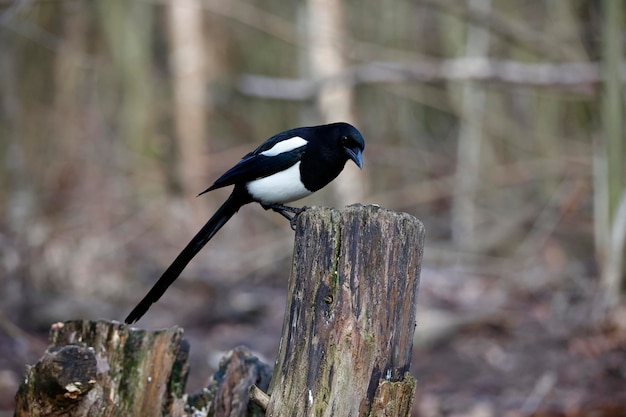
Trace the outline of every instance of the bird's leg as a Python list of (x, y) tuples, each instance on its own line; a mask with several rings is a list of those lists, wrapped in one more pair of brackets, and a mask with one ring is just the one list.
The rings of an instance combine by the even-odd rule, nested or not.
[[(309, 208), (306, 206), (299, 208), (293, 207), (280, 204), (270, 204), (268, 205), (262, 205), (264, 209), (271, 209), (289, 220), (291, 229), (295, 231), (296, 227), (297, 217), (303, 212)], [(293, 215), (288, 214), (292, 213)]]

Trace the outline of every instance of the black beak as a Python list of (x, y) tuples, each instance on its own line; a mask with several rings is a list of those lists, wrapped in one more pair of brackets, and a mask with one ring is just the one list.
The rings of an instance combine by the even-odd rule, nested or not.
[(361, 170), (363, 165), (362, 152), (360, 148), (345, 148), (345, 150), (350, 159), (351, 159)]

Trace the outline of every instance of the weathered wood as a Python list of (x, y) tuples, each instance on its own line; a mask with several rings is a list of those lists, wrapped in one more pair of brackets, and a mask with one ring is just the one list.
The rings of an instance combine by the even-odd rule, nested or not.
[(249, 397), (251, 402), (259, 406), (262, 411), (265, 412), (269, 404), (270, 397), (261, 389), (255, 385), (251, 385), (249, 392)]
[(266, 391), (271, 377), (271, 367), (261, 362), (246, 348), (237, 347), (225, 355), (207, 388), (193, 395), (185, 395), (185, 383), (187, 378), (189, 345), (182, 339), (182, 330), (178, 328), (150, 331), (132, 328), (117, 322), (97, 321), (72, 321), (53, 325), (50, 335), (50, 346), (37, 364), (26, 369), (25, 376), (16, 396), (16, 417), (61, 416), (79, 417), (140, 416), (144, 417), (177, 416), (250, 417), (264, 415), (259, 407), (248, 403), (249, 388), (255, 384)]
[(98, 400), (98, 396), (88, 395), (96, 385), (97, 363), (94, 351), (80, 346), (65, 346), (57, 350), (49, 350), (28, 374), (28, 383), (22, 385), (17, 396), (16, 416), (31, 416), (63, 414), (70, 416), (85, 415)]
[(288, 292), (289, 296), (283, 327), (283, 334), (270, 389), (270, 397), (267, 416), (409, 416), (416, 382), (408, 373), (410, 364), (420, 270), (423, 251), (424, 226), (412, 216), (372, 206), (356, 205), (341, 211), (323, 208), (307, 210), (298, 220), (294, 257)]
[(189, 416), (238, 417), (259, 417), (264, 415), (263, 410), (258, 406), (250, 403), (249, 396), (250, 389), (256, 384), (262, 391), (268, 388), (272, 372), (271, 366), (263, 363), (246, 348), (241, 346), (233, 349), (222, 358), (219, 368), (212, 378), (207, 388), (189, 398), (187, 411)]
[(71, 321), (53, 325), (50, 334), (50, 346), (43, 357), (35, 366), (27, 368), (25, 378), (16, 396), (16, 417), (61, 415), (74, 416), (146, 416), (181, 415), (186, 404), (181, 398), (184, 391), (188, 370), (187, 364), (188, 346), (182, 339), (182, 330), (177, 328), (155, 331), (148, 331), (131, 328), (120, 323), (103, 321)]

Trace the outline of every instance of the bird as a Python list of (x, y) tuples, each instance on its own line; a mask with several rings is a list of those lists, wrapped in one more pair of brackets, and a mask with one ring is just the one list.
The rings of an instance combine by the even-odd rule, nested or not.
[(178, 277), (191, 260), (242, 206), (254, 202), (258, 203), (266, 210), (270, 209), (280, 214), (289, 220), (291, 227), (294, 231), (297, 218), (307, 207), (298, 208), (284, 205), (305, 197), (325, 187), (339, 175), (347, 162), (351, 160), (362, 170), (363, 164), (364, 139), (358, 129), (350, 124), (343, 122), (329, 124), (294, 128), (272, 136), (219, 177), (211, 186), (198, 195), (202, 195), (221, 187), (234, 186), (230, 195), (163, 273), (147, 294), (128, 315), (125, 320), (125, 324), (132, 324), (138, 321)]

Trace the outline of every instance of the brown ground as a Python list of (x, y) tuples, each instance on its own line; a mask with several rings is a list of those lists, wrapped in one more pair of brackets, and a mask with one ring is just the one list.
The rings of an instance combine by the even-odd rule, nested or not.
[[(558, 285), (559, 291), (552, 290), (550, 285), (532, 289), (513, 288), (501, 279), (446, 273), (426, 267), (422, 273), (416, 342), (411, 372), (419, 379), (413, 415), (424, 417), (447, 416), (473, 416), (480, 417), (503, 416), (626, 416), (626, 308), (616, 309), (607, 319), (597, 320), (601, 315), (594, 311), (593, 283), (581, 282)], [(192, 347), (192, 369), (188, 386), (190, 393), (203, 386), (222, 353), (239, 344), (251, 347), (266, 363), (272, 363), (278, 346), (286, 291), (281, 287), (254, 284), (245, 288), (211, 289), (204, 291), (183, 286), (164, 299), (140, 324), (146, 327), (157, 327), (177, 322), (186, 323), (185, 330)], [(34, 363), (46, 347), (45, 332), (25, 332), (4, 319), (0, 340), (0, 415), (12, 416), (12, 400), (24, 363)], [(212, 301), (219, 292), (221, 302)]]

